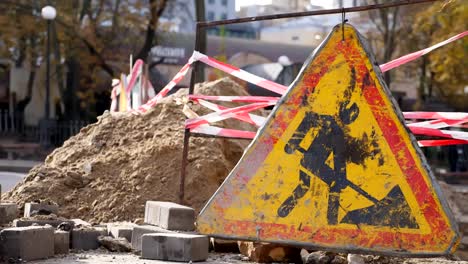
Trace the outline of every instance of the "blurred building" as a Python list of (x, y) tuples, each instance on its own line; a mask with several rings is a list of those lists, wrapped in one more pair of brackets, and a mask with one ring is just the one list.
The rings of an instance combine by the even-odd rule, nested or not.
[[(195, 12), (195, 0), (186, 1), (188, 0), (173, 0), (168, 2), (166, 8), (160, 19), (160, 28), (166, 29), (165, 31), (181, 33), (193, 33), (195, 30), (196, 13)], [(205, 0), (205, 19), (208, 21), (231, 19), (236, 17), (235, 5), (235, 1), (229, 0)]]
[[(266, 42), (255, 39), (232, 37), (224, 37), (209, 35), (207, 39), (207, 55), (218, 59), (240, 68), (251, 65), (277, 62), (279, 57), (283, 55), (288, 57), (291, 62), (302, 64), (312, 52), (315, 46), (303, 46), (287, 44)], [(194, 49), (194, 34), (180, 34), (160, 33), (160, 44), (152, 48), (149, 63), (153, 65), (153, 70), (159, 72), (168, 79), (172, 78), (188, 60)], [(210, 67), (206, 67), (206, 80), (218, 78), (216, 70)], [(180, 85), (187, 86), (189, 83), (189, 78), (185, 78)], [(162, 82), (161, 85), (154, 85), (156, 89), (161, 89)]]
[(315, 16), (292, 19), (283, 23), (262, 28), (260, 32), (260, 40), (279, 43), (310, 46), (316, 46), (320, 44), (326, 36), (333, 26), (341, 22), (341, 17), (330, 15), (325, 16)]
[[(241, 6), (239, 11), (237, 13), (237, 17), (251, 17), (284, 13), (299, 12), (303, 11), (314, 10), (322, 6), (312, 5), (310, 0), (271, 0), (269, 4), (259, 5), (252, 2), (252, 4)], [(259, 29), (265, 27), (279, 24), (283, 23), (289, 19), (280, 19), (278, 20), (271, 20), (259, 21), (248, 23)]]
[[(205, 16), (207, 21), (230, 19), (231, 19), (236, 17), (235, 6), (235, 1), (229, 0), (205, 0)], [(194, 6), (195, 1), (187, 1), (190, 2), (192, 6), (193, 4)]]

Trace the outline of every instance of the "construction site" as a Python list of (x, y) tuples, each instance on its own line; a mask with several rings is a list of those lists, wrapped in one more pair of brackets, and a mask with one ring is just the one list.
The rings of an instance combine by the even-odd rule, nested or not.
[[(404, 1), (348, 8), (324, 10), (197, 23), (195, 52), (159, 93), (154, 93), (143, 60), (131, 61), (129, 74), (113, 80), (110, 109), (50, 153), (42, 163), (32, 168), (21, 181), (0, 196), (0, 263), (200, 263), (409, 264), (468, 263), (468, 182), (455, 173), (443, 178), (426, 159), (424, 148), (447, 146), (466, 146), (468, 142), (468, 112), (402, 111), (384, 81), (384, 73), (424, 56), (437, 48), (466, 40), (467, 31), (380, 65), (362, 34), (346, 18), (346, 13), (362, 12), (424, 2), (420, 1)], [(273, 82), (201, 53), (200, 29), (222, 25), (300, 16), (319, 16), (325, 14), (342, 15), (342, 21), (333, 28), (307, 59), (292, 84), (288, 86)], [(203, 67), (211, 67), (228, 76), (204, 82)], [(253, 95), (245, 87), (244, 83), (250, 83), (273, 94), (269, 96)], [(189, 86), (175, 89), (183, 79), (191, 81)]]

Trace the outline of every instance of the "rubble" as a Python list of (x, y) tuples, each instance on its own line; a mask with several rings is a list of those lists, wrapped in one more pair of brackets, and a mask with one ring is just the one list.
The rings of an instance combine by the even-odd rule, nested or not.
[(288, 246), (279, 245), (267, 243), (254, 242), (244, 241), (239, 241), (238, 244), (240, 253), (248, 257), (250, 261), (262, 263), (281, 262), (288, 262), (299, 263), (301, 260), (301, 249), (299, 248)]
[(128, 240), (124, 238), (114, 238), (110, 236), (98, 236), (98, 241), (103, 247), (112, 252), (130, 252), (132, 251), (132, 247)]

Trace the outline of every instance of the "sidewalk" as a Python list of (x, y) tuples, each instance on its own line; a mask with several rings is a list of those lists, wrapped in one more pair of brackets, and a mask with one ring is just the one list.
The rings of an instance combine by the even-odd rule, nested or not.
[(24, 160), (16, 160), (0, 159), (0, 171), (13, 172), (24, 173), (28, 173), (31, 168), (42, 163), (42, 162), (38, 161)]

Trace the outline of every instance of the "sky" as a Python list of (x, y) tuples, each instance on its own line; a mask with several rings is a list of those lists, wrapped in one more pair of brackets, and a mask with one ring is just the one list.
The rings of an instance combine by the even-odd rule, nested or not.
[[(266, 5), (271, 4), (272, 0), (235, 0), (236, 2), (236, 11), (240, 10), (241, 5), (242, 6), (251, 5)], [(315, 5), (319, 5), (324, 7), (325, 8), (332, 8), (333, 6), (333, 0), (311, 0), (311, 2)]]

